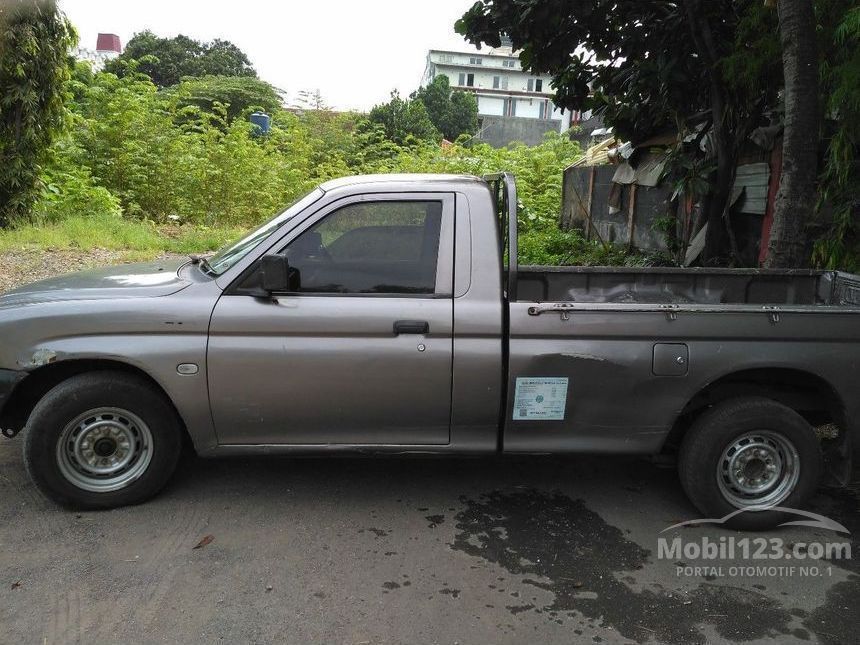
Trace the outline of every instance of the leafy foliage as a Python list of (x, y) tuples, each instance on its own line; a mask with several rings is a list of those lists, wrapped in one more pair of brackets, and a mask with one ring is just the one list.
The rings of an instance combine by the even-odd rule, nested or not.
[(381, 126), (387, 138), (397, 144), (402, 145), (411, 140), (419, 140), (431, 141), (438, 140), (442, 137), (430, 117), (424, 103), (419, 100), (402, 99), (397, 90), (391, 92), (390, 102), (374, 106), (369, 113), (369, 121)]
[[(466, 96), (465, 108), (442, 79), (420, 97), (404, 100), (394, 93), (390, 102), (365, 115), (310, 109), (297, 113), (284, 109), (272, 87), (248, 77), (217, 77), (187, 78), (174, 87), (160, 90), (147, 75), (136, 72), (136, 61), (122, 67), (123, 74), (94, 73), (87, 63), (77, 63), (65, 80), (66, 128), (46, 152), (41, 173), (41, 193), (33, 211), (39, 226), (21, 226), (0, 236), (0, 247), (31, 244), (132, 249), (145, 255), (160, 250), (197, 252), (209, 250), (236, 236), (240, 228), (255, 226), (321, 182), (343, 175), (388, 172), (439, 172), (479, 174), (506, 169), (518, 175), (522, 263), (606, 263), (643, 261), (618, 249), (585, 241), (576, 234), (558, 232), (557, 221), (561, 198), (562, 169), (582, 154), (578, 145), (563, 135), (548, 134), (543, 144), (531, 148), (519, 144), (500, 150), (481, 143), (469, 144), (464, 137), (452, 144), (440, 145), (441, 135), (429, 118), (425, 102), (449, 113), (446, 128), (470, 121), (462, 114), (474, 112), (473, 97)], [(273, 115), (269, 136), (255, 137), (245, 114), (258, 106)], [(309, 107), (324, 105), (320, 96), (308, 94)]]
[[(299, 114), (275, 107), (269, 137), (254, 137), (247, 119), (229, 119), (226, 107), (217, 101), (205, 110), (185, 100), (182, 86), (171, 92), (159, 91), (146, 76), (132, 75), (121, 78), (109, 73), (92, 74), (88, 66), (79, 62), (66, 86), (70, 114), (68, 130), (50, 149), (42, 176), (45, 187), (34, 211), (50, 244), (85, 244), (86, 222), (91, 226), (90, 242), (112, 248), (123, 243), (144, 250), (153, 248), (153, 241), (165, 227), (179, 227), (181, 243), (164, 240), (164, 247), (204, 251), (235, 228), (255, 226), (321, 182), (343, 175), (386, 172), (440, 172), (478, 174), (507, 169), (517, 174), (520, 198), (522, 261), (534, 263), (615, 261), (626, 256), (556, 231), (561, 198), (561, 169), (580, 156), (579, 146), (562, 135), (550, 134), (540, 146), (495, 149), (483, 143), (440, 145), (436, 139), (421, 139), (406, 133), (400, 145), (387, 136), (384, 126), (360, 114), (309, 110)], [(23, 243), (38, 239), (35, 229), (23, 228), (5, 239)], [(541, 250), (551, 241), (552, 249)]]
[(410, 99), (419, 101), (424, 104), (428, 115), (433, 124), (446, 140), (454, 141), (461, 135), (473, 135), (477, 129), (477, 121), (478, 107), (475, 95), (458, 90), (452, 91), (448, 77), (444, 75), (439, 75), (429, 84), (412, 93)]
[(89, 217), (97, 220), (118, 219), (122, 212), (119, 199), (106, 188), (96, 184), (88, 168), (75, 162), (82, 152), (78, 149), (72, 153), (66, 147), (76, 145), (71, 139), (62, 139), (51, 149), (44, 165), (44, 173), (42, 177), (42, 196), (36, 202), (33, 219), (42, 224), (51, 224), (65, 221), (71, 218)]
[(643, 2), (639, 0), (601, 0), (572, 4), (563, 0), (480, 0), (457, 22), (457, 30), (475, 44), (499, 45), (503, 33), (510, 36), (524, 68), (535, 73), (552, 73), (556, 104), (569, 109), (594, 109), (622, 138), (638, 143), (658, 134), (675, 131), (681, 140), (705, 120), (716, 162), (704, 206), (708, 228), (705, 261), (714, 262), (721, 255), (730, 195), (739, 150), (753, 128), (761, 124), (766, 106), (774, 104), (782, 75), (754, 73), (755, 82), (729, 76), (732, 59), (739, 49), (760, 51), (759, 34), (741, 24), (751, 12), (760, 12), (761, 0), (696, 0)]
[[(563, 0), (478, 0), (457, 23), (457, 30), (476, 44), (499, 45), (502, 32), (510, 36), (526, 70), (552, 73), (557, 104), (569, 109), (595, 109), (621, 137), (636, 142), (670, 130), (686, 136), (700, 126), (710, 130), (716, 164), (705, 164), (700, 151), (688, 147), (689, 164), (709, 172), (700, 176), (710, 187), (704, 203), (709, 228), (707, 252), (713, 261), (720, 253), (720, 238), (726, 238), (726, 208), (739, 148), (754, 127), (768, 124), (782, 109), (780, 94), (783, 87), (782, 51), (776, 2), (756, 0), (684, 0), (680, 1), (602, 0), (572, 4)], [(857, 190), (860, 180), (857, 163), (860, 92), (860, 16), (854, 0), (815, 0), (815, 30), (818, 40), (822, 100), (826, 118), (836, 118), (836, 127), (830, 132), (821, 183), (822, 204), (830, 203), (837, 214), (829, 231), (816, 243), (814, 259), (819, 265), (846, 266), (851, 247), (856, 244)], [(722, 228), (724, 235), (712, 234)]]
[(172, 90), (177, 98), (179, 107), (194, 106), (205, 112), (214, 113), (216, 104), (221, 104), (226, 110), (227, 120), (231, 122), (238, 117), (256, 110), (272, 113), (281, 107), (281, 98), (276, 89), (268, 83), (253, 77), (229, 76), (206, 76), (199, 78), (186, 78)]
[(519, 240), (518, 258), (520, 263), (526, 265), (569, 266), (626, 266), (633, 267), (656, 266), (666, 266), (671, 264), (669, 258), (659, 253), (642, 253), (628, 250), (624, 247), (607, 243), (601, 243), (585, 240), (577, 230), (563, 231), (555, 227), (527, 231)]
[(840, 268), (855, 272), (860, 270), (860, 241), (858, 237), (858, 219), (860, 215), (860, 162), (857, 157), (860, 146), (860, 7), (853, 7), (843, 13), (839, 12), (841, 2), (834, 1), (829, 9), (836, 8), (837, 21), (832, 31), (832, 42), (825, 42), (826, 57), (822, 67), (822, 82), (829, 97), (826, 109), (837, 118), (826, 149), (822, 178), (821, 203), (833, 205), (833, 224), (815, 244), (812, 259), (817, 265), (829, 268)]
[[(689, 117), (710, 108), (711, 78), (724, 83), (727, 79), (706, 60), (691, 34), (705, 23), (716, 50), (714, 64), (723, 65), (735, 45), (738, 17), (744, 14), (742, 5), (761, 4), (760, 0), (726, 0), (671, 2), (642, 2), (638, 0), (598, 0), (573, 6), (564, 0), (480, 0), (457, 22), (457, 30), (474, 43), (499, 46), (502, 32), (510, 36), (516, 49), (522, 49), (520, 56), (523, 66), (533, 72), (552, 72), (557, 104), (568, 109), (596, 109), (624, 139), (643, 140), (668, 128), (676, 127)], [(696, 11), (694, 20), (686, 10)]]
[(14, 220), (29, 216), (39, 188), (40, 164), (50, 143), (63, 124), (64, 114), (62, 99), (63, 84), (69, 77), (70, 63), (67, 52), (76, 40), (74, 29), (57, 8), (54, 0), (20, 1), (0, 4), (0, 229)]
[[(210, 42), (201, 42), (183, 35), (165, 39), (147, 30), (136, 34), (131, 38), (120, 56), (106, 63), (105, 70), (120, 77), (135, 72), (145, 73), (159, 88), (179, 84), (183, 77), (220, 76), (256, 77), (256, 73), (245, 53), (230, 41), (216, 39)], [(137, 65), (130, 65), (135, 60)]]

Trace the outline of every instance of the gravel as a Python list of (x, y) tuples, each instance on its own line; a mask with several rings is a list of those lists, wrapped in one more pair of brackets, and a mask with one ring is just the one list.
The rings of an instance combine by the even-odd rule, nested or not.
[[(129, 263), (129, 252), (96, 248), (89, 250), (66, 249), (62, 250), (48, 249), (31, 249), (0, 252), (0, 293), (19, 286), (42, 279), (95, 267)], [(152, 259), (160, 259), (168, 257), (180, 257), (173, 254), (163, 253)]]

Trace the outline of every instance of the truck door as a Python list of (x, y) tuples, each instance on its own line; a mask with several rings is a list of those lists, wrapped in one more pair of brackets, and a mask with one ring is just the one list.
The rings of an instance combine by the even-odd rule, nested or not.
[(211, 404), (219, 444), (387, 444), (436, 445), (449, 443), (452, 381), (454, 194), (445, 193), (361, 195), (339, 200), (286, 237), (283, 247), (275, 250), (286, 254), (291, 268), (291, 291), (269, 299), (237, 294), (222, 296), (213, 311), (208, 352), (208, 374)]

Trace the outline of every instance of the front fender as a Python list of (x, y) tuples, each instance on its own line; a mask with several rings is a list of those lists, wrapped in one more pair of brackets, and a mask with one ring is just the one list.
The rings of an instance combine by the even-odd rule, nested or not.
[[(26, 369), (16, 373), (20, 375), (18, 383), (31, 383), (38, 390), (41, 382), (53, 384), (72, 375), (99, 369), (125, 369), (139, 373), (151, 380), (172, 403), (183, 422), (198, 452), (204, 452), (217, 445), (210, 409), (206, 369), (207, 334), (164, 334), (160, 335), (124, 335), (92, 336), (58, 339), (29, 348), (24, 356), (30, 358)], [(10, 408), (16, 405), (12, 392)]]
[[(123, 367), (138, 371), (155, 383), (170, 400), (182, 419), (197, 450), (203, 452), (217, 445), (209, 404), (206, 364), (209, 318), (220, 291), (213, 282), (195, 284), (172, 295), (160, 297), (57, 301), (43, 302), (8, 308), (0, 312), (0, 368), (26, 374), (16, 388), (44, 393), (37, 375), (56, 370), (48, 386), (56, 383), (56, 375), (68, 377), (82, 367), (93, 366), (97, 369)], [(26, 403), (16, 414), (16, 421), (22, 425), (27, 414)]]
[(23, 371), (0, 369), (0, 431), (6, 437), (11, 438), (15, 436), (19, 429), (15, 429), (12, 424), (8, 422), (4, 412), (6, 405), (12, 398), (17, 386), (27, 377), (27, 372)]

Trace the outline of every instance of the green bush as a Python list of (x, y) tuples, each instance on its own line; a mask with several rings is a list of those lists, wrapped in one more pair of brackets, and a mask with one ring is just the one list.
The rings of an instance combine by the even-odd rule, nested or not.
[(269, 84), (256, 78), (248, 76), (231, 77), (227, 76), (206, 76), (199, 78), (188, 78), (166, 92), (172, 93), (176, 98), (178, 107), (195, 106), (207, 112), (213, 112), (216, 104), (229, 107), (227, 117), (230, 122), (255, 110), (261, 110), (270, 113), (279, 109), (281, 105), (281, 99), (275, 88)]
[[(182, 90), (159, 91), (148, 77), (134, 73), (121, 78), (108, 73), (92, 74), (88, 67), (78, 64), (68, 88), (70, 117), (67, 135), (55, 143), (42, 175), (43, 191), (35, 210), (40, 223), (49, 224), (40, 238), (53, 245), (122, 247), (150, 253), (158, 249), (201, 253), (222, 243), (231, 232), (257, 225), (325, 180), (352, 174), (400, 172), (436, 172), (478, 175), (507, 169), (516, 175), (519, 189), (520, 261), (529, 264), (619, 264), (651, 261), (612, 247), (586, 241), (577, 233), (558, 230), (563, 169), (581, 154), (579, 146), (564, 135), (548, 134), (541, 146), (518, 145), (497, 149), (463, 136), (451, 146), (407, 136), (399, 145), (386, 136), (384, 127), (359, 114), (309, 110), (301, 114), (273, 109), (271, 133), (258, 137), (245, 118), (231, 118), (231, 105), (216, 101), (202, 106), (190, 104)], [(40, 235), (32, 226), (6, 235), (0, 245), (36, 242)], [(165, 229), (177, 234), (165, 238)]]
[(34, 208), (34, 220), (39, 223), (54, 223), (74, 217), (87, 216), (97, 218), (120, 218), (122, 213), (119, 201), (106, 187), (95, 185), (86, 169), (68, 169), (50, 168), (43, 176), (43, 193)]
[[(481, 174), (507, 168), (518, 175), (524, 228), (554, 226), (560, 204), (562, 168), (581, 154), (578, 146), (562, 135), (549, 135), (542, 145), (530, 148), (522, 145), (499, 149), (465, 140), (444, 148), (435, 142), (409, 138), (400, 145), (386, 137), (384, 128), (361, 115), (311, 111), (301, 115), (274, 109), (271, 134), (259, 138), (245, 119), (230, 119), (232, 106), (217, 101), (203, 108), (189, 103), (183, 90), (159, 91), (143, 74), (119, 78), (109, 73), (88, 74), (80, 66), (69, 84), (71, 123), (69, 137), (53, 147), (54, 162), (46, 175), (57, 174), (59, 169), (80, 168), (86, 180), (115, 194), (125, 216), (162, 223), (171, 220), (214, 226), (257, 223), (320, 182), (343, 175), (379, 172), (451, 172)], [(179, 87), (191, 87), (202, 81), (188, 80)]]
[(562, 231), (555, 227), (548, 227), (538, 230), (534, 229), (525, 231), (518, 239), (518, 258), (521, 265), (571, 266), (663, 266), (671, 264), (667, 256), (659, 253), (644, 253), (628, 250), (621, 246), (601, 243), (585, 240), (579, 231)]

